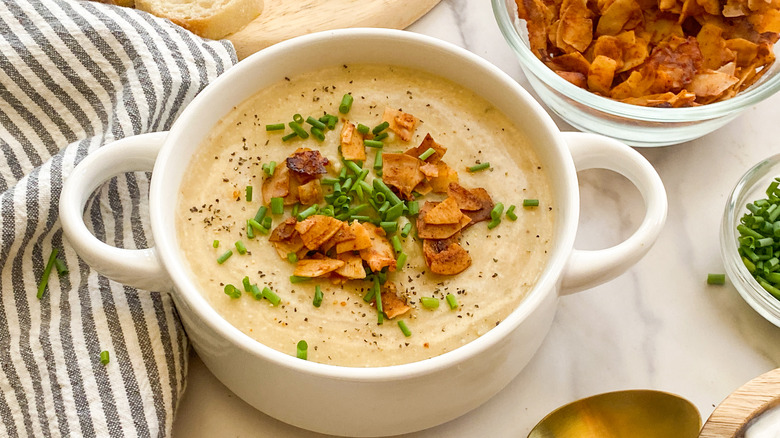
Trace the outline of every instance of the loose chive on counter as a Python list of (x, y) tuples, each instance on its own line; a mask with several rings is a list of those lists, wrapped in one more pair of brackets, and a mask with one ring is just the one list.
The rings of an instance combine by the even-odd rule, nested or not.
[(241, 294), (241, 291), (237, 289), (234, 285), (230, 284), (226, 284), (224, 288), (224, 293), (230, 297), (231, 299), (235, 299), (240, 298)]
[(408, 327), (407, 326), (404, 320), (398, 320), (398, 325), (405, 337), (410, 337), (412, 334)]
[(233, 254), (232, 250), (228, 250), (222, 254), (217, 258), (217, 262), (218, 264), (222, 264), (233, 255)]
[(421, 296), (420, 301), (424, 308), (432, 310), (438, 308), (440, 303), (439, 299), (432, 297), (422, 297)]
[(343, 114), (347, 114), (350, 110), (353, 102), (353, 96), (347, 93), (343, 95), (342, 100), (339, 106), (339, 113)]
[(524, 199), (523, 203), (523, 207), (535, 207), (539, 205), (539, 200), (537, 199)]
[(321, 289), (320, 285), (316, 285), (315, 288), (315, 292), (313, 300), (313, 305), (316, 307), (320, 307), (322, 303), (323, 299), (323, 293)]
[(453, 294), (449, 293), (446, 297), (446, 300), (450, 308), (450, 309), (454, 310), (458, 307), (458, 303), (456, 298)]
[(720, 274), (710, 273), (707, 277), (707, 284), (714, 285), (724, 285), (725, 283), (725, 274)]
[(307, 360), (307, 355), (308, 345), (306, 341), (302, 340), (297, 343), (297, 348), (296, 346), (297, 352), (297, 358), (305, 360)]
[(37, 296), (38, 300), (42, 298), (48, 282), (51, 271), (54, 266), (55, 261), (59, 250), (56, 248), (54, 248), (51, 253), (49, 257), (48, 261), (44, 269), (44, 271), (38, 287)]
[(110, 360), (109, 353), (107, 350), (103, 350), (105, 351), (101, 351), (99, 356), (101, 364), (106, 365), (108, 364)]
[(473, 166), (467, 168), (468, 171), (473, 173), (487, 169), (491, 166), (489, 162), (482, 162), (484, 163), (477, 164)]
[(57, 258), (55, 258), (55, 267), (59, 276), (61, 276), (69, 273), (68, 269), (65, 264), (61, 259)]

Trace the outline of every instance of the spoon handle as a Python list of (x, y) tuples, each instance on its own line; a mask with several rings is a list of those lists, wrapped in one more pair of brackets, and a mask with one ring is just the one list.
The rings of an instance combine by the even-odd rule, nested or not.
[(780, 404), (780, 367), (752, 379), (727, 397), (713, 412), (700, 432), (699, 438), (715, 438), (734, 437), (743, 432), (745, 425), (751, 420), (770, 408)]

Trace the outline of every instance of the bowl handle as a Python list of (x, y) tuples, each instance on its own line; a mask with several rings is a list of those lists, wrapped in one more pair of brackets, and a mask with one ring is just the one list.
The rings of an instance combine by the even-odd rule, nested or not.
[(619, 141), (599, 135), (575, 132), (563, 133), (578, 171), (596, 168), (612, 170), (624, 176), (631, 181), (643, 196), (645, 207), (645, 217), (638, 229), (628, 238), (622, 242), (609, 248), (598, 250), (573, 250), (568, 261), (562, 280), (562, 294), (568, 294), (586, 289), (613, 279), (627, 270), (645, 255), (657, 238), (665, 222), (667, 211), (667, 197), (662, 181), (653, 167), (641, 154)]
[(142, 289), (159, 291), (172, 289), (170, 278), (161, 263), (154, 247), (143, 249), (123, 249), (112, 246), (98, 240), (86, 227), (83, 215), (87, 200), (100, 185), (112, 177), (125, 172), (153, 170), (155, 160), (168, 132), (159, 132), (128, 137), (102, 147), (91, 153), (78, 164), (64, 183), (60, 199), (59, 208), (60, 218), (64, 233), (78, 255), (91, 267), (111, 279), (124, 284)]

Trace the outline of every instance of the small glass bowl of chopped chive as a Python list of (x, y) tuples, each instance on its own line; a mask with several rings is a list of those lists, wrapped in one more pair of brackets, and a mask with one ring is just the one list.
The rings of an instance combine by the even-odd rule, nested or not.
[(745, 173), (733, 190), (726, 205), (721, 227), (721, 254), (728, 278), (746, 302), (767, 320), (780, 328), (780, 153), (761, 161)]

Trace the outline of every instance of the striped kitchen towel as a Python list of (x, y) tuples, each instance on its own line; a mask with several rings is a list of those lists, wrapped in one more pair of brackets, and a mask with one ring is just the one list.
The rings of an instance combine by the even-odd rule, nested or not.
[[(184, 106), (210, 81), (237, 61), (230, 43), (204, 40), (162, 19), (130, 9), (74, 0), (0, 0), (0, 309), (0, 437), (170, 436), (173, 416), (185, 385), (189, 344), (167, 292), (137, 290), (109, 280), (83, 264), (64, 238), (58, 219), (58, 202), (63, 180), (86, 155), (110, 141), (135, 134), (168, 129)], [(100, 188), (87, 206), (85, 217), (95, 235), (116, 246), (131, 248), (150, 246), (147, 194), (151, 175), (141, 172), (119, 176)], [(36, 298), (37, 288), (49, 256), (56, 247), (69, 272), (59, 276), (55, 270), (41, 299)], [(110, 361), (103, 365), (99, 356), (108, 350)]]

